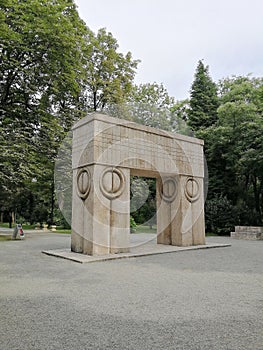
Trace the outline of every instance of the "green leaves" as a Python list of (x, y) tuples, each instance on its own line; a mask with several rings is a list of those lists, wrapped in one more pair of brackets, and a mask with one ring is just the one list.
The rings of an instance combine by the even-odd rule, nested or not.
[(154, 83), (141, 84), (133, 87), (131, 95), (129, 99), (129, 103), (130, 119), (136, 122), (141, 124), (146, 125), (165, 130), (171, 130), (171, 124), (170, 112), (172, 107), (174, 103), (174, 98), (170, 97), (168, 93), (163, 84), (158, 84), (154, 82)]
[(88, 38), (87, 38), (84, 58), (86, 66), (86, 75), (84, 84), (86, 92), (86, 107), (88, 111), (102, 110), (109, 104), (122, 104), (131, 92), (132, 84), (139, 60), (132, 60), (132, 56), (130, 52), (125, 55), (117, 52), (118, 46), (116, 39), (103, 28), (98, 31), (97, 35), (90, 33)]
[(202, 61), (199, 61), (196, 71), (194, 80), (191, 88), (190, 101), (190, 105), (188, 121), (189, 126), (195, 131), (204, 128), (208, 127), (216, 123), (217, 119), (217, 112), (218, 104), (217, 89), (216, 85), (212, 80), (209, 75), (209, 67), (207, 66), (205, 67)]
[[(138, 61), (133, 60), (131, 53), (124, 54), (117, 52), (118, 44), (115, 38), (103, 28), (95, 35), (79, 17), (73, 0), (1, 0), (0, 5), (0, 148), (0, 191), (14, 198), (22, 190), (31, 189), (35, 191), (34, 186), (30, 186), (32, 178), (46, 187), (45, 191), (49, 193), (53, 180), (53, 166), (55, 157), (61, 141), (76, 119), (81, 118), (87, 111), (104, 109), (107, 104), (122, 103), (130, 93)], [(51, 206), (53, 206), (54, 192), (49, 197)], [(5, 195), (0, 201), (0, 206), (6, 199)], [(43, 181), (43, 173), (48, 174)]]
[[(263, 114), (263, 78), (235, 77), (222, 79), (218, 84), (218, 99), (216, 94), (217, 90), (208, 73), (208, 66), (206, 67), (199, 61), (191, 91), (190, 106), (188, 113), (188, 122), (195, 132), (196, 136), (205, 139), (205, 152), (209, 174), (209, 184), (207, 212), (208, 224), (214, 214), (213, 225), (218, 214), (216, 210), (226, 201), (226, 208), (232, 206), (235, 213), (236, 224), (253, 225), (262, 224), (263, 220)], [(217, 222), (219, 226), (224, 224)]]
[(205, 139), (205, 150), (209, 173), (209, 200), (214, 198), (218, 195), (224, 195), (237, 208), (239, 215), (238, 223), (255, 225), (263, 223), (263, 126), (262, 103), (262, 93), (263, 79), (259, 78), (241, 77), (231, 77), (219, 82), (220, 101), (220, 105), (218, 109), (218, 122), (202, 132), (198, 131), (198, 135)]
[(82, 58), (82, 51), (88, 31), (85, 25), (78, 15), (73, 0), (30, 0), (24, 1), (2, 0), (0, 4), (0, 133), (0, 191), (4, 199), (0, 200), (1, 204), (7, 205), (6, 198), (10, 198), (10, 204), (23, 188), (28, 188), (33, 178), (39, 180), (48, 167), (48, 180), (43, 182), (48, 189), (53, 176), (53, 161), (61, 140), (67, 130), (71, 127), (73, 120), (80, 117), (80, 99), (84, 74)]

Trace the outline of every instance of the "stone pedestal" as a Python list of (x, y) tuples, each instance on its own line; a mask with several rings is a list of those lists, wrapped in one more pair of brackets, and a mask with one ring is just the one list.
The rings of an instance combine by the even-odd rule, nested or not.
[(245, 239), (252, 240), (263, 240), (263, 227), (251, 226), (235, 226), (235, 232), (231, 232), (231, 238)]

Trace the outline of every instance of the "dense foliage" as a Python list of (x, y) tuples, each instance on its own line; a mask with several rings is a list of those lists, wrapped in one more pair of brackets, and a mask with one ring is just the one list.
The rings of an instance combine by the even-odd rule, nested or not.
[(53, 178), (55, 157), (61, 141), (74, 122), (91, 110), (103, 109), (107, 103), (119, 103), (130, 91), (138, 61), (133, 61), (130, 53), (123, 55), (117, 52), (117, 41), (102, 28), (96, 36), (79, 17), (73, 0), (26, 0), (1, 0), (0, 7), (0, 142), (1, 148), (0, 171), (0, 211), (17, 211), (28, 221), (54, 221), (55, 207), (54, 184)]
[(209, 67), (204, 65), (202, 61), (199, 61), (196, 71), (193, 83), (191, 88), (190, 99), (190, 107), (188, 117), (188, 124), (194, 131), (211, 126), (217, 121), (217, 111), (218, 105), (217, 86), (212, 80), (209, 74)]
[[(210, 201), (214, 201), (221, 196), (227, 199), (234, 209), (235, 213), (235, 224), (248, 225), (262, 225), (263, 221), (263, 133), (263, 120), (262, 107), (263, 97), (262, 93), (263, 89), (263, 79), (259, 79), (247, 77), (233, 77), (224, 79), (219, 82), (219, 97), (220, 105), (218, 109), (218, 122), (209, 127), (198, 131), (197, 134), (205, 140), (205, 151), (209, 174), (209, 189), (208, 194), (207, 207), (210, 207)], [(225, 217), (229, 216), (228, 206), (226, 206)], [(222, 200), (218, 200), (219, 206)]]
[(105, 29), (103, 28), (98, 31), (97, 35), (91, 32), (90, 32), (88, 44), (85, 51), (86, 57), (86, 64), (85, 69), (86, 73), (85, 82), (85, 99), (86, 109), (89, 111), (93, 111), (102, 110), (110, 104), (120, 104), (124, 103), (131, 92), (132, 88), (132, 83), (139, 60), (133, 60), (130, 51), (125, 56), (121, 53), (117, 52), (118, 48), (117, 40), (113, 37), (111, 33), (107, 33)]
[(131, 199), (130, 206), (131, 214), (135, 221), (139, 224), (146, 224), (152, 227), (156, 222), (156, 180), (151, 178), (144, 178), (133, 176), (131, 178)]
[[(179, 101), (173, 106), (172, 111), (176, 122), (184, 120), (192, 130), (192, 135), (205, 140), (205, 153), (208, 170), (208, 191), (205, 210), (207, 231), (217, 233), (228, 233), (233, 230), (235, 225), (263, 225), (263, 186), (262, 182), (263, 170), (263, 79), (247, 76), (224, 78), (216, 84), (211, 79), (208, 66), (204, 66), (203, 62), (199, 61), (196, 70), (189, 100)], [(191, 135), (186, 127), (186, 134)]]
[[(215, 84), (210, 76), (209, 69), (202, 61), (198, 62), (191, 89), (189, 99), (175, 102), (162, 84), (154, 83), (134, 85), (133, 81), (139, 60), (133, 60), (131, 53), (123, 54), (119, 52), (117, 40), (105, 29), (101, 29), (96, 33), (92, 32), (80, 18), (73, 0), (1, 0), (0, 7), (0, 213), (5, 213), (7, 219), (10, 213), (17, 211), (17, 218), (32, 222), (61, 222), (62, 217), (57, 208), (54, 184), (54, 162), (62, 140), (74, 122), (90, 111), (102, 111), (143, 124), (167, 130), (204, 138), (209, 177), (209, 185), (206, 206), (206, 218), (207, 230), (219, 233), (229, 232), (236, 224), (251, 225), (263, 225), (263, 79), (247, 76), (225, 78)], [(131, 208), (134, 219), (139, 223), (146, 222), (155, 216), (155, 181), (151, 179), (139, 181), (135, 179), (132, 186)]]

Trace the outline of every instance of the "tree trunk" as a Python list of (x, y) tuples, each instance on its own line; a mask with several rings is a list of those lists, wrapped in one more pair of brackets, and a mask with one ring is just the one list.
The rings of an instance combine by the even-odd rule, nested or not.
[(95, 90), (93, 93), (93, 110), (96, 111), (97, 109), (97, 94)]

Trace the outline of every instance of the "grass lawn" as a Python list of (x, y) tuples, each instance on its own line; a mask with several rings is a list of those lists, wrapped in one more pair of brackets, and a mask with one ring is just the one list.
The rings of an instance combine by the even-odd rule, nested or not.
[[(58, 233), (64, 233), (69, 234), (71, 233), (71, 229), (64, 229), (63, 227), (57, 226), (57, 228), (55, 232)], [(35, 225), (32, 225), (22, 224), (23, 230), (33, 230), (35, 229)], [(9, 223), (0, 223), (0, 229), (1, 227), (4, 228), (9, 228)], [(16, 227), (14, 226), (16, 225), (12, 225), (12, 228)], [(47, 231), (48, 232), (51, 230)]]
[(3, 241), (8, 241), (12, 240), (12, 237), (7, 235), (3, 236), (0, 236), (0, 242)]
[(71, 234), (71, 229), (69, 229), (57, 228), (55, 232), (55, 233), (70, 234)]
[(136, 232), (134, 233), (157, 233), (157, 227), (154, 225), (152, 229), (148, 226), (144, 225), (138, 225), (136, 228)]
[[(23, 229), (34, 229), (35, 227), (35, 225), (30, 225), (22, 224)], [(7, 228), (9, 228), (9, 223), (0, 223), (0, 227)], [(12, 224), (12, 228), (16, 227), (15, 226), (15, 224)]]
[(217, 236), (217, 235), (211, 232), (206, 232), (205, 234), (206, 238), (208, 236)]

